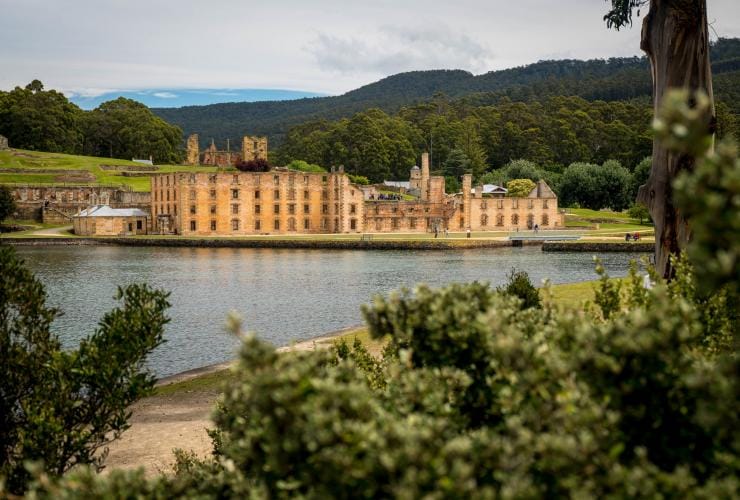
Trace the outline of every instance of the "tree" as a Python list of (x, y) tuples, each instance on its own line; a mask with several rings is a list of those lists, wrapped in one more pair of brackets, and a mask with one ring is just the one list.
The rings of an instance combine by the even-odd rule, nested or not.
[(630, 202), (629, 197), (629, 190), (631, 178), (629, 171), (625, 168), (616, 160), (607, 160), (601, 167), (597, 169), (597, 184), (598, 194), (595, 196), (602, 201), (604, 207), (608, 207), (615, 211), (620, 212), (629, 206)]
[(15, 202), (13, 198), (12, 194), (10, 190), (7, 186), (0, 186), (0, 223), (15, 212), (16, 208)]
[(652, 165), (652, 161), (651, 157), (646, 157), (636, 165), (631, 175), (630, 188), (630, 200), (635, 202), (639, 189), (639, 187), (645, 183), (649, 177)]
[(452, 149), (449, 154), (443, 165), (443, 172), (445, 176), (456, 178), (456, 179), (461, 177), (465, 174), (470, 172), (470, 161), (463, 151), (459, 149)]
[(628, 213), (629, 217), (639, 220), (639, 224), (643, 224), (643, 220), (650, 220), (650, 215), (648, 209), (644, 204), (640, 203), (635, 203), (629, 208)]
[(124, 304), (103, 316), (96, 331), (81, 342), (76, 350), (63, 349), (58, 338), (51, 331), (51, 324), (60, 311), (46, 306), (44, 288), (16, 257), (11, 247), (0, 246), (0, 412), (0, 478), (4, 478), (9, 492), (23, 494), (30, 476), (25, 462), (37, 462), (50, 475), (62, 475), (75, 465), (88, 464), (100, 469), (106, 455), (105, 447), (129, 426), (130, 404), (151, 392), (155, 378), (142, 368), (147, 355), (163, 342), (163, 327), (169, 320), (165, 314), (168, 293), (152, 290), (144, 285), (132, 285), (118, 289), (116, 297)]
[(304, 172), (326, 172), (326, 169), (318, 165), (314, 164), (309, 164), (308, 162), (301, 160), (294, 160), (286, 165), (286, 168), (293, 170)]
[(536, 187), (535, 183), (529, 179), (513, 179), (507, 183), (506, 187), (508, 191), (507, 196), (512, 197), (527, 197), (532, 190)]
[(523, 271), (518, 272), (513, 268), (509, 275), (507, 284), (497, 288), (497, 292), (520, 298), (522, 309), (535, 308), (541, 308), (541, 300), (538, 289), (532, 284), (527, 273)]
[[(710, 101), (703, 118), (705, 130), (713, 134), (716, 127), (709, 48), (706, 0), (611, 0), (611, 9), (604, 17), (608, 27), (618, 29), (632, 24), (633, 9), (639, 9), (649, 3), (649, 10), (642, 24), (641, 48), (647, 55), (652, 69), (653, 85), (653, 109), (656, 117), (668, 89), (679, 88), (704, 92)], [(683, 171), (693, 171), (697, 159), (685, 153), (672, 155), (658, 139), (653, 144), (651, 173), (646, 184), (639, 188), (638, 201), (648, 206), (655, 225), (655, 255), (656, 267), (662, 276), (672, 279), (674, 272), (670, 260), (671, 255), (677, 255), (688, 243), (691, 232), (686, 215), (677, 208), (674, 202), (671, 184)]]

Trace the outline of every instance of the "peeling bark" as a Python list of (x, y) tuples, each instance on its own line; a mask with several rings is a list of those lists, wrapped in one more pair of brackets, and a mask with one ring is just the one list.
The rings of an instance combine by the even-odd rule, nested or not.
[[(653, 106), (656, 114), (666, 92), (673, 88), (683, 88), (693, 91), (702, 90), (710, 97), (712, 120), (706, 125), (712, 134), (715, 117), (709, 51), (706, 0), (651, 0), (649, 12), (642, 23), (641, 48), (650, 59), (653, 85)], [(687, 220), (673, 204), (672, 182), (680, 172), (694, 170), (695, 159), (685, 154), (669, 152), (656, 140), (653, 145), (651, 172), (646, 184), (639, 188), (637, 200), (647, 205), (655, 225), (655, 263), (657, 272), (667, 279), (671, 279), (675, 271), (670, 264), (670, 255), (679, 253), (690, 240), (690, 228)]]

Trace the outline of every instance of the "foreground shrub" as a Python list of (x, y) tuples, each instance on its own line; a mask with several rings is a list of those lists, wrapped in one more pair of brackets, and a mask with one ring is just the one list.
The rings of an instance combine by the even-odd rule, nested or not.
[(77, 350), (63, 350), (58, 338), (49, 331), (58, 311), (45, 305), (44, 288), (15, 256), (11, 248), (0, 245), (0, 410), (0, 481), (9, 492), (23, 493), (30, 476), (26, 466), (31, 462), (39, 462), (42, 470), (51, 475), (61, 475), (76, 465), (89, 464), (100, 469), (106, 456), (105, 446), (128, 427), (129, 405), (152, 390), (155, 378), (143, 370), (143, 363), (147, 355), (162, 342), (163, 328), (166, 323), (167, 294), (137, 285), (119, 288), (116, 298), (123, 301), (123, 306), (108, 313), (103, 317), (96, 332), (81, 342)]

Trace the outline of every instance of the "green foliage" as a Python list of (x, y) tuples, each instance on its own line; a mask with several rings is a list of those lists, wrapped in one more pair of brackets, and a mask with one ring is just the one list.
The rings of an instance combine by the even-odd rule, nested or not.
[(621, 304), (620, 292), (621, 288), (621, 282), (610, 280), (599, 258), (594, 257), (596, 273), (599, 275), (599, 285), (594, 294), (594, 303), (600, 308), (600, 314), (603, 319), (607, 320), (620, 310)]
[(364, 176), (358, 175), (348, 174), (348, 176), (351, 182), (358, 185), (369, 185), (370, 182), (368, 178)]
[(445, 176), (445, 192), (449, 194), (450, 193), (457, 193), (461, 191), (461, 184), (457, 177), (449, 176)]
[(536, 185), (532, 180), (528, 179), (514, 179), (509, 181), (506, 185), (508, 191), (506, 196), (513, 197), (527, 197), (532, 190), (535, 189)]
[(527, 273), (523, 271), (516, 272), (513, 268), (509, 275), (506, 285), (497, 288), (497, 292), (506, 294), (517, 297), (521, 300), (521, 309), (541, 308), (541, 301), (539, 291), (531, 282)]
[(166, 323), (167, 294), (138, 284), (119, 289), (116, 298), (123, 301), (123, 306), (105, 314), (95, 333), (82, 341), (76, 350), (63, 350), (57, 337), (49, 331), (58, 310), (45, 306), (45, 294), (42, 286), (15, 256), (10, 247), (0, 247), (0, 378), (3, 382), (0, 396), (0, 476), (9, 492), (21, 494), (28, 485), (30, 475), (26, 468), (27, 462), (37, 462), (44, 472), (59, 476), (80, 463), (101, 467), (106, 454), (105, 446), (128, 427), (129, 405), (152, 390), (154, 378), (142, 369), (146, 356), (163, 341), (163, 328)]
[(94, 156), (106, 156), (114, 158), (147, 158), (151, 155), (156, 163), (177, 163), (183, 158), (180, 149), (182, 138), (182, 130), (178, 127), (169, 124), (155, 115), (144, 105), (132, 100), (121, 97), (115, 100), (103, 103), (95, 109), (86, 114), (83, 129), (85, 133), (85, 153)]
[(639, 220), (639, 224), (643, 224), (643, 221), (649, 221), (651, 220), (649, 212), (648, 207), (641, 203), (634, 203), (628, 210), (628, 214), (631, 218)]
[(453, 149), (449, 154), (443, 165), (443, 173), (445, 176), (452, 177), (456, 179), (461, 178), (465, 173), (470, 173), (471, 165), (470, 159), (467, 156), (461, 149)]
[(597, 210), (604, 208), (610, 208), (616, 211), (622, 211), (629, 205), (630, 189), (632, 178), (628, 170), (623, 167), (616, 160), (610, 160), (601, 165), (582, 163), (574, 163), (568, 166), (563, 173), (559, 187), (560, 203), (565, 206), (571, 206), (577, 204), (582, 207)]
[(0, 222), (1, 222), (14, 213), (16, 209), (16, 205), (11, 192), (9, 188), (5, 186), (0, 185)]
[(308, 162), (301, 160), (294, 160), (286, 165), (286, 168), (293, 170), (304, 172), (315, 172), (317, 173), (322, 172), (326, 172), (326, 169), (318, 165), (314, 164), (309, 164)]

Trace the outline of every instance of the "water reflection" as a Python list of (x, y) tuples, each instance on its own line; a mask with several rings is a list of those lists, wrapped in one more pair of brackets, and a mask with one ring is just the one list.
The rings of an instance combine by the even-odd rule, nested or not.
[[(237, 311), (245, 320), (245, 326), (275, 344), (283, 344), (361, 323), (360, 305), (368, 302), (374, 293), (385, 294), (392, 290), (422, 282), (437, 286), (452, 282), (487, 281), (494, 285), (504, 283), (511, 268), (527, 271), (537, 285), (547, 277), (555, 284), (595, 279), (591, 253), (543, 253), (537, 247), (454, 251), (348, 251), (264, 249), (152, 248), (102, 247), (55, 247), (19, 248), (18, 252), (46, 286), (50, 304), (63, 309), (64, 315), (53, 324), (65, 346), (73, 346), (94, 330), (101, 315), (116, 305), (113, 298), (117, 286), (141, 281), (171, 291), (171, 321), (166, 332), (167, 343), (151, 355), (150, 366), (161, 376), (229, 359), (234, 355), (238, 341), (225, 333), (223, 325), (229, 311)], [(625, 276), (629, 260), (636, 254), (603, 254), (601, 258), (612, 276)]]

